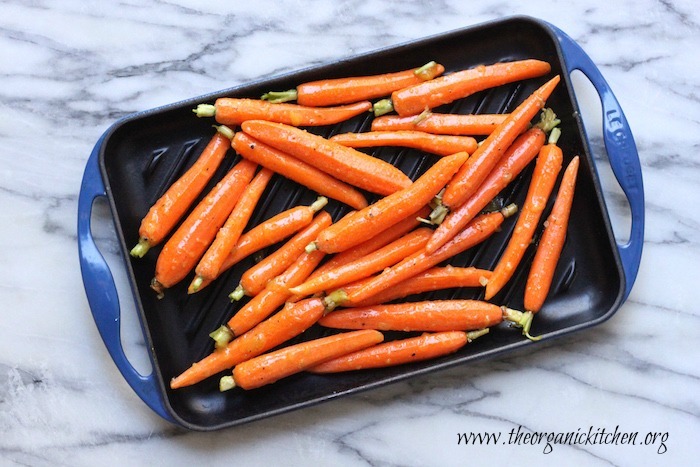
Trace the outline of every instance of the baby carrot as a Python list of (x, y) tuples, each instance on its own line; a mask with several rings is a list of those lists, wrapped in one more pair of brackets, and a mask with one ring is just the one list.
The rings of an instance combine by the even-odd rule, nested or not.
[(142, 220), (139, 229), (139, 243), (131, 250), (130, 254), (135, 257), (143, 257), (151, 247), (161, 243), (164, 238), (168, 235), (209, 181), (225, 156), (230, 146), (232, 131), (227, 127), (219, 126), (216, 133), (194, 163), (178, 180), (174, 182), (149, 210)]
[(415, 130), (433, 134), (452, 135), (466, 135), (471, 136), (488, 135), (501, 123), (507, 118), (507, 114), (449, 114), (428, 112), (422, 115), (402, 117), (395, 115), (385, 115), (373, 119), (371, 126), (371, 131), (386, 131)]
[(413, 130), (398, 130), (394, 131), (378, 131), (336, 134), (329, 139), (345, 146), (356, 148), (363, 148), (389, 146), (405, 147), (419, 150), (440, 156), (445, 156), (460, 152), (473, 153), (477, 147), (476, 139), (470, 136), (439, 135)]
[(311, 298), (293, 304), (289, 303), (281, 310), (249, 331), (232, 340), (224, 348), (216, 350), (170, 381), (170, 388), (175, 389), (195, 384), (213, 375), (259, 355), (297, 336), (313, 325), (326, 312), (325, 299), (319, 298)]
[(194, 290), (198, 289), (204, 280), (213, 280), (217, 277), (226, 258), (239, 239), (268, 183), (274, 173), (264, 167), (253, 179), (243, 192), (223, 226), (219, 230), (213, 242), (207, 250), (195, 269)]
[(476, 190), (488, 175), (507, 149), (520, 134), (525, 131), (533, 118), (543, 109), (546, 102), (560, 80), (559, 74), (528, 96), (509, 116), (502, 124), (488, 136), (475, 152), (472, 157), (460, 170), (448, 185), (443, 196), (443, 203), (451, 209), (455, 209), (465, 202)]
[(199, 117), (214, 117), (218, 123), (234, 126), (240, 125), (246, 120), (265, 120), (295, 126), (319, 126), (336, 124), (368, 111), (372, 108), (371, 102), (366, 101), (335, 107), (309, 107), (296, 104), (284, 103), (272, 103), (257, 99), (241, 98), (218, 98), (214, 105), (208, 104), (199, 104), (193, 111)]
[[(241, 235), (237, 243), (226, 257), (220, 269), (220, 274), (250, 255), (264, 248), (275, 244), (294, 234), (311, 223), (315, 214), (327, 204), (327, 198), (319, 197), (315, 202), (308, 206), (296, 206), (280, 213), (255, 226)], [(195, 293), (208, 285), (213, 281), (205, 279), (199, 284), (191, 283), (188, 289), (188, 293)]]
[(495, 232), (506, 217), (512, 215), (516, 207), (511, 205), (498, 212), (494, 212), (478, 216), (471, 222), (456, 236), (449, 242), (430, 255), (424, 250), (409, 256), (399, 263), (386, 269), (381, 273), (370, 280), (362, 287), (348, 293), (346, 305), (351, 306), (356, 303), (360, 303), (389, 288), (395, 286), (405, 280), (427, 270), (432, 267), (462, 252), (483, 241)]
[(460, 231), (467, 224), (493, 200), (501, 191), (517, 177), (520, 173), (536, 156), (546, 140), (546, 133), (540, 127), (534, 127), (520, 135), (506, 151), (487, 178), (482, 183), (477, 190), (467, 201), (451, 212), (441, 203), (435, 207), (430, 216), (438, 226), (430, 240), (430, 244), (442, 244), (456, 232)]
[(386, 195), (393, 193), (410, 185), (411, 179), (391, 164), (357, 150), (340, 145), (325, 138), (292, 126), (261, 120), (251, 120), (243, 123), (242, 128), (244, 132), (260, 141), (316, 167), (340, 180), (355, 186), (377, 194)]
[(579, 163), (579, 157), (575, 156), (568, 165), (564, 173), (560, 187), (551, 212), (545, 223), (545, 228), (536, 251), (527, 280), (524, 298), (524, 307), (527, 312), (536, 313), (540, 310), (549, 292), (557, 263), (561, 253), (567, 233), (567, 229), (574, 193)]
[(195, 208), (165, 244), (158, 257), (155, 270), (155, 276), (151, 282), (151, 286), (161, 297), (165, 288), (171, 287), (183, 279), (195, 266), (213, 240), (221, 226), (223, 225), (241, 194), (254, 175), (257, 165), (245, 160), (240, 160), (227, 174), (207, 195)]
[(242, 274), (239, 286), (228, 296), (233, 300), (238, 300), (244, 295), (253, 296), (263, 290), (267, 282), (285, 270), (304, 252), (305, 248), (321, 231), (332, 223), (332, 218), (327, 212), (321, 211), (310, 225), (295, 235), (280, 248)]
[(243, 157), (284, 176), (318, 193), (341, 202), (356, 209), (361, 209), (367, 206), (367, 202), (365, 196), (353, 187), (345, 183), (307, 163), (302, 161), (261, 142), (242, 132), (238, 132), (233, 139), (232, 146), (235, 151)]
[(447, 157), (441, 158), (413, 183), (406, 188), (384, 197), (353, 215), (342, 219), (323, 231), (316, 240), (316, 247), (328, 253), (333, 253), (345, 250), (366, 240), (395, 224), (405, 218), (413, 215), (429, 203), (442, 188), (468, 157), (468, 153), (462, 152)]
[(309, 368), (342, 355), (371, 346), (383, 341), (383, 334), (375, 330), (361, 330), (336, 334), (303, 342), (282, 348), (253, 358), (235, 366), (232, 375), (223, 377), (220, 382), (220, 390), (224, 391), (237, 387), (247, 390), (256, 388), (273, 383), (281, 379), (304, 371)]
[(391, 106), (400, 116), (417, 115), (427, 109), (431, 109), (481, 91), (517, 81), (541, 76), (550, 72), (551, 68), (548, 63), (538, 60), (531, 59), (484, 65), (455, 72), (412, 86), (393, 92), (391, 96)]
[(345, 77), (333, 79), (325, 79), (304, 83), (289, 91), (275, 92), (270, 92), (263, 95), (262, 99), (272, 102), (285, 102), (296, 100), (298, 104), (312, 107), (345, 104), (368, 100), (389, 95), (396, 90), (432, 79), (444, 73), (444, 66), (432, 61), (419, 68), (377, 75)]
[[(434, 267), (407, 279), (398, 284), (372, 296), (368, 299), (361, 302), (349, 303), (354, 307), (358, 307), (384, 303), (416, 294), (445, 289), (465, 287), (481, 287), (490, 276), (492, 271), (473, 267), (455, 267), (448, 265), (443, 267)], [(343, 287), (342, 289), (351, 296), (353, 291), (361, 288), (372, 278), (368, 278)]]
[(526, 198), (509, 241), (486, 286), (484, 299), (488, 300), (498, 293), (513, 275), (532, 239), (553, 188), (562, 165), (563, 156), (562, 151), (556, 144), (560, 132), (556, 127), (550, 134), (548, 142), (540, 151), (537, 158), (535, 167)]
[(431, 333), (425, 333), (420, 336), (386, 342), (330, 360), (308, 369), (307, 371), (313, 373), (333, 373), (394, 366), (432, 359), (442, 356), (448, 355), (457, 351), (468, 343), (489, 332), (488, 328), (468, 332), (458, 331), (451, 331)]
[(434, 332), (449, 331), (466, 331), (491, 327), (503, 321), (503, 311), (501, 307), (488, 302), (477, 300), (461, 299), (457, 300), (438, 300), (377, 305), (339, 309), (325, 315), (317, 321), (321, 326), (338, 329), (375, 329), (381, 331), (430, 331)]
[(373, 274), (397, 263), (407, 256), (423, 248), (432, 232), (430, 228), (422, 227), (371, 253), (356, 260), (323, 273), (316, 277), (290, 289), (291, 294), (302, 296), (308, 295), (335, 288), (368, 277)]

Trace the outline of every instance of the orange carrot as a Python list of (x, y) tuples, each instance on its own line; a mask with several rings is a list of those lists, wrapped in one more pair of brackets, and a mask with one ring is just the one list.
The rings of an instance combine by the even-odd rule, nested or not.
[(536, 313), (540, 310), (550, 290), (555, 269), (560, 257), (566, 236), (568, 223), (572, 205), (579, 163), (579, 157), (575, 156), (568, 165), (564, 173), (553, 208), (545, 224), (545, 228), (536, 251), (527, 280), (524, 298), (524, 307), (527, 312)]
[(420, 251), (408, 257), (399, 263), (387, 269), (367, 282), (363, 287), (348, 293), (347, 305), (351, 306), (356, 303), (360, 303), (381, 292), (402, 282), (407, 279), (425, 271), (434, 266), (462, 252), (483, 241), (495, 232), (502, 223), (506, 216), (512, 216), (515, 206), (508, 206), (501, 211), (484, 214), (476, 218), (471, 222), (453, 239), (431, 255), (424, 251)]
[(318, 268), (309, 276), (309, 280), (314, 279), (324, 273), (331, 270), (349, 263), (372, 253), (398, 239), (412, 230), (420, 223), (419, 218), (427, 216), (430, 210), (427, 206), (414, 216), (410, 216), (367, 240), (355, 246), (336, 254)]
[[(456, 210), (470, 198), (489, 175), (507, 149), (524, 130), (532, 118), (545, 105), (545, 100), (550, 94), (560, 79), (558, 75), (528, 97), (514, 112), (510, 114), (509, 118), (482, 143), (470, 159), (453, 178), (446, 188), (442, 198), (442, 203), (452, 210)], [(451, 225), (438, 230), (428, 244), (427, 251), (434, 251), (450, 239), (459, 229), (459, 222), (455, 225)], [(472, 162), (475, 158), (477, 162)]]
[(493, 298), (511, 278), (532, 240), (535, 231), (553, 188), (562, 165), (563, 158), (562, 151), (556, 144), (560, 132), (556, 127), (550, 134), (548, 144), (542, 147), (538, 156), (526, 198), (512, 234), (507, 245), (496, 266), (491, 277), (486, 285), (485, 294), (486, 301)]
[(477, 147), (476, 139), (470, 136), (439, 135), (413, 130), (398, 130), (394, 131), (378, 131), (336, 134), (329, 139), (345, 146), (356, 148), (363, 148), (389, 146), (408, 147), (440, 156), (445, 156), (460, 152), (473, 153)]
[(551, 68), (548, 63), (532, 59), (492, 64), (486, 66), (482, 65), (469, 69), (459, 71), (442, 76), (429, 81), (393, 92), (391, 98), (391, 106), (400, 116), (417, 115), (424, 111), (468, 96), (477, 92), (518, 81), (541, 76), (550, 72)]
[(273, 383), (281, 379), (304, 371), (309, 368), (342, 355), (374, 345), (382, 341), (384, 337), (380, 332), (373, 330), (360, 330), (362, 331), (347, 332), (306, 341), (258, 356), (239, 364), (235, 367), (231, 376), (223, 377), (219, 384), (222, 391), (238, 387), (249, 390)]
[(323, 251), (330, 253), (342, 251), (361, 243), (405, 218), (414, 215), (432, 200), (468, 157), (468, 153), (462, 152), (447, 157), (441, 158), (413, 183), (406, 188), (382, 198), (351, 216), (342, 219), (323, 231), (316, 240), (316, 246)]
[(196, 277), (194, 281), (193, 287), (196, 291), (204, 280), (213, 280), (217, 277), (226, 258), (239, 239), (273, 174), (270, 170), (263, 168), (253, 179), (243, 192), (228, 218), (217, 234), (213, 242), (195, 268)]
[(439, 244), (444, 243), (444, 239), (451, 237), (453, 232), (457, 232), (465, 226), (495, 198), (536, 156), (546, 140), (546, 133), (540, 127), (534, 127), (520, 135), (506, 151), (487, 178), (482, 183), (477, 190), (467, 201), (451, 212), (441, 203), (435, 208), (429, 217), (434, 223), (439, 224), (430, 241)]
[(242, 128), (244, 132), (260, 141), (316, 167), (342, 181), (371, 192), (386, 195), (393, 193), (410, 185), (412, 181), (404, 173), (389, 163), (354, 149), (346, 147), (322, 137), (289, 125), (260, 120), (251, 120), (243, 123)]
[(226, 347), (215, 351), (193, 365), (181, 374), (170, 381), (170, 388), (175, 389), (195, 384), (213, 375), (259, 355), (297, 336), (316, 323), (326, 310), (325, 300), (320, 298), (311, 298), (292, 304), (288, 304), (277, 313), (227, 344)]
[[(319, 197), (315, 202), (308, 206), (296, 206), (280, 213), (255, 226), (240, 236), (239, 240), (232, 250), (226, 257), (220, 269), (220, 274), (229, 269), (243, 259), (262, 249), (275, 244), (294, 234), (311, 223), (315, 214), (327, 204), (327, 198)], [(205, 279), (197, 284), (192, 282), (188, 289), (188, 293), (195, 293), (208, 285), (213, 281)]]
[(385, 115), (373, 119), (371, 126), (371, 131), (386, 131), (415, 130), (433, 134), (452, 135), (467, 135), (474, 136), (491, 134), (495, 128), (507, 118), (507, 114), (448, 114), (428, 112), (422, 115), (402, 117), (394, 115)]
[(221, 226), (223, 225), (241, 194), (254, 175), (257, 165), (245, 160), (240, 160), (227, 174), (207, 195), (195, 208), (165, 244), (158, 257), (156, 264), (155, 276), (151, 282), (151, 286), (161, 297), (165, 288), (171, 287), (183, 279), (195, 266), (213, 240)]
[(479, 147), (474, 154), (448, 185), (443, 196), (443, 203), (451, 209), (455, 209), (465, 202), (476, 190), (488, 175), (507, 149), (522, 132), (526, 130), (532, 119), (543, 109), (546, 102), (560, 80), (559, 74), (539, 88), (524, 100), (509, 116), (505, 121), (494, 130)]
[(142, 220), (139, 229), (139, 243), (131, 250), (130, 254), (135, 257), (143, 257), (151, 247), (160, 244), (175, 226), (207, 184), (224, 158), (230, 145), (232, 131), (227, 127), (219, 126), (216, 133), (194, 163), (178, 180), (174, 182), (149, 210)]
[(325, 255), (317, 250), (312, 252), (303, 252), (296, 261), (289, 266), (283, 273), (269, 281), (263, 290), (252, 298), (229, 319), (226, 326), (233, 336), (239, 336), (259, 323), (287, 301), (292, 296), (288, 289), (303, 282), (319, 263)]
[(313, 107), (353, 103), (385, 96), (396, 90), (432, 79), (444, 73), (444, 66), (434, 62), (429, 62), (419, 68), (377, 75), (345, 77), (333, 79), (325, 79), (304, 83), (289, 91), (277, 92), (270, 92), (263, 95), (262, 99), (272, 102), (287, 102), (295, 99), (298, 104)]
[[(384, 303), (416, 294), (445, 289), (465, 287), (480, 287), (491, 275), (491, 271), (472, 267), (455, 267), (448, 265), (444, 267), (434, 267), (407, 279), (398, 284), (372, 296), (364, 301), (351, 303), (351, 306), (358, 307)], [(372, 279), (368, 278), (343, 287), (343, 290), (351, 296), (353, 291), (361, 288)]]
[(451, 331), (432, 333), (425, 333), (419, 336), (386, 342), (330, 360), (308, 369), (308, 372), (319, 374), (326, 373), (334, 373), (376, 368), (383, 368), (432, 359), (454, 353), (470, 342), (488, 332), (488, 328), (480, 330), (467, 332), (459, 331)]
[(266, 287), (267, 282), (284, 271), (304, 252), (305, 248), (321, 231), (332, 223), (332, 218), (327, 212), (321, 211), (309, 226), (295, 235), (280, 248), (243, 273), (238, 287), (228, 296), (233, 300), (238, 300), (244, 295), (254, 296)]
[(232, 146), (235, 151), (243, 157), (284, 176), (318, 193), (346, 204), (356, 209), (361, 209), (367, 206), (367, 202), (365, 196), (354, 188), (319, 169), (259, 141), (244, 133), (238, 132), (233, 139)]
[(232, 126), (239, 125), (248, 120), (265, 120), (295, 126), (321, 126), (339, 123), (366, 112), (372, 108), (371, 102), (366, 101), (335, 107), (308, 107), (296, 104), (284, 103), (272, 103), (257, 99), (239, 98), (218, 98), (214, 105), (208, 104), (200, 104), (193, 110), (198, 117), (214, 117), (218, 123)]
[(328, 271), (310, 280), (289, 289), (292, 294), (302, 296), (308, 295), (335, 288), (368, 277), (373, 274), (397, 263), (408, 255), (412, 254), (423, 248), (431, 234), (431, 229), (423, 227), (416, 230), (369, 254), (356, 260)]
[(323, 316), (318, 322), (321, 326), (339, 329), (375, 329), (381, 331), (431, 331), (435, 332), (446, 331), (462, 331), (473, 330), (491, 327), (503, 321), (503, 311), (501, 307), (488, 302), (477, 300), (460, 299), (458, 300), (439, 300), (377, 305), (339, 309)]

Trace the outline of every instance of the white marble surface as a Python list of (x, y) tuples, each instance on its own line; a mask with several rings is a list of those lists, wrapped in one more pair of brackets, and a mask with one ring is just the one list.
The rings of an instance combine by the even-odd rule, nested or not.
[[(7, 0), (0, 5), (0, 226), (0, 266), (4, 276), (0, 291), (0, 465), (231, 465), (504, 465), (692, 465), (700, 454), (700, 366), (698, 362), (700, 315), (697, 309), (700, 214), (692, 207), (698, 191), (700, 48), (700, 14), (692, 1), (485, 1), (471, 6), (459, 0), (426, 1), (256, 2), (135, 1), (111, 2)], [(216, 433), (188, 433), (160, 419), (137, 398), (114, 367), (95, 328), (84, 293), (77, 258), (76, 221), (78, 188), (89, 152), (102, 132), (120, 116), (263, 77), (513, 14), (532, 15), (556, 23), (582, 45), (603, 72), (626, 113), (637, 142), (644, 173), (647, 225), (642, 265), (632, 295), (610, 321), (529, 354), (486, 361), (464, 368), (458, 368)], [(639, 433), (639, 442), (647, 432), (666, 433), (665, 441), (648, 446), (557, 446), (547, 455), (543, 445), (458, 445), (458, 432), (495, 432), (505, 437), (520, 426), (529, 431), (619, 430)], [(106, 256), (119, 257), (107, 208), (97, 206), (95, 233)], [(126, 304), (123, 330), (135, 366), (147, 369), (137, 324)], [(619, 191), (609, 175), (603, 177), (614, 223), (622, 239), (628, 222)], [(124, 272), (116, 265), (113, 271), (120, 286), (125, 283)]]

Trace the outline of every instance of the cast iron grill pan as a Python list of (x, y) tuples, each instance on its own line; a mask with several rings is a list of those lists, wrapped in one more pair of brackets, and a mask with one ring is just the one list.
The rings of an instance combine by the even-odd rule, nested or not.
[[(100, 168), (114, 216), (138, 310), (151, 349), (155, 372), (166, 408), (177, 422), (190, 429), (209, 430), (240, 424), (406, 378), (531, 345), (517, 330), (501, 325), (453, 355), (431, 361), (392, 368), (333, 375), (301, 374), (253, 391), (234, 390), (222, 394), (218, 390), (218, 375), (194, 386), (172, 391), (167, 382), (213, 350), (209, 333), (223, 323), (246, 301), (231, 305), (227, 296), (236, 286), (241, 275), (260, 255), (250, 257), (199, 293), (190, 296), (185, 292), (192, 275), (158, 299), (149, 287), (160, 247), (154, 248), (142, 259), (130, 258), (128, 252), (137, 241), (140, 221), (150, 206), (184, 170), (192, 164), (213, 134), (213, 120), (194, 117), (192, 110), (198, 103), (212, 103), (218, 96), (258, 97), (266, 91), (290, 89), (305, 81), (331, 77), (374, 74), (419, 66), (433, 59), (444, 65), (447, 73), (482, 64), (531, 58), (545, 60), (553, 66), (550, 75), (485, 91), (440, 108), (436, 112), (471, 113), (503, 113), (512, 111), (524, 98), (555, 74), (562, 74), (562, 81), (548, 103), (562, 120), (560, 144), (565, 154), (565, 164), (576, 154), (583, 156), (568, 236), (549, 299), (536, 318), (532, 333), (544, 336), (545, 340), (596, 324), (610, 316), (622, 302), (624, 277), (595, 169), (573, 95), (573, 90), (552, 33), (537, 21), (522, 18), (491, 23), (438, 36), (218, 92), (131, 116), (111, 129), (100, 148)], [(290, 207), (315, 201), (317, 194), (276, 174), (250, 222), (257, 223)], [(492, 269), (505, 246), (517, 216), (506, 220), (500, 233), (449, 262), (453, 265)], [(383, 148), (366, 152), (394, 164), (414, 180), (436, 160), (434, 156), (408, 149)], [(521, 310), (527, 267), (520, 267), (507, 287), (492, 301)], [(324, 136), (351, 131), (368, 131), (372, 118), (369, 113), (337, 125), (305, 129)], [(499, 195), (497, 202), (523, 204), (533, 164)], [(413, 296), (408, 299), (483, 298), (482, 289), (466, 288)], [(208, 189), (239, 159), (232, 149)], [(294, 341), (306, 340), (335, 332), (315, 326)], [(331, 200), (326, 210), (338, 220), (349, 208)], [(522, 263), (527, 266), (535, 249), (532, 245)]]

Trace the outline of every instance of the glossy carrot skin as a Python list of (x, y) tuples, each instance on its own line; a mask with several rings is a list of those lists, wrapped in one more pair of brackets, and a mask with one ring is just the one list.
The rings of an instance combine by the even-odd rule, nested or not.
[(171, 380), (170, 387), (174, 389), (192, 385), (220, 372), (259, 355), (297, 336), (316, 323), (325, 311), (325, 304), (321, 298), (312, 298), (293, 304), (289, 304), (273, 316), (262, 322), (252, 329), (231, 341), (224, 349), (217, 350), (193, 365), (179, 376)]
[(257, 165), (245, 160), (240, 160), (227, 174), (207, 195), (195, 208), (165, 244), (159, 255), (156, 263), (155, 276), (151, 284), (152, 288), (161, 295), (164, 288), (171, 287), (186, 277), (195, 266), (213, 240), (220, 227), (223, 225), (241, 194), (254, 175)]
[(373, 105), (368, 101), (358, 102), (342, 106), (330, 107), (308, 107), (296, 104), (286, 103), (272, 103), (258, 99), (236, 98), (220, 98), (215, 101), (215, 112), (214, 116), (217, 122), (227, 125), (237, 126), (248, 120), (265, 120), (295, 126), (322, 126), (340, 123), (370, 110)]
[(368, 277), (373, 274), (397, 263), (409, 255), (423, 248), (432, 233), (431, 229), (425, 227), (417, 229), (397, 240), (363, 257), (344, 265), (335, 268), (290, 289), (291, 294), (303, 296), (333, 289), (352, 282)]
[(283, 378), (296, 374), (330, 359), (371, 346), (383, 341), (383, 334), (374, 330), (357, 331), (341, 333), (296, 344), (248, 360), (236, 366), (233, 371), (233, 377), (236, 386), (246, 390), (252, 389), (273, 383)]
[(425, 333), (420, 336), (386, 342), (346, 355), (339, 357), (308, 369), (312, 373), (334, 373), (375, 368), (383, 368), (432, 359), (453, 353), (466, 345), (469, 341), (466, 333), (462, 331), (446, 331), (448, 332)]
[(434, 266), (480, 243), (493, 234), (500, 227), (505, 217), (501, 211), (481, 215), (473, 220), (452, 240), (432, 254), (428, 254), (425, 250), (417, 252), (394, 266), (386, 269), (380, 274), (374, 277), (357, 290), (353, 290), (347, 294), (347, 305), (351, 306), (356, 303), (360, 303), (387, 289), (396, 285), (407, 279), (425, 271)]
[(576, 181), (579, 165), (579, 157), (575, 156), (568, 165), (564, 173), (553, 208), (545, 224), (545, 228), (536, 251), (527, 280), (524, 298), (524, 307), (526, 311), (537, 313), (541, 309), (550, 290), (556, 266), (560, 257), (566, 237), (568, 224), (575, 190)]
[(289, 289), (303, 282), (318, 265), (325, 255), (317, 250), (309, 253), (305, 252), (281, 274), (268, 282), (263, 290), (252, 298), (230, 318), (227, 324), (234, 336), (239, 336), (255, 326), (270, 315), (279, 307), (286, 303), (291, 296)]
[(495, 296), (510, 279), (521, 261), (527, 249), (531, 243), (542, 213), (546, 206), (550, 195), (553, 189), (562, 166), (563, 160), (562, 150), (553, 142), (544, 146), (539, 152), (526, 198), (506, 248), (494, 269), (491, 277), (486, 285), (485, 294), (485, 299), (489, 300)]
[(545, 132), (539, 128), (533, 127), (518, 137), (506, 151), (487, 178), (482, 183), (474, 194), (464, 203), (447, 214), (435, 231), (429, 243), (428, 249), (432, 249), (436, 245), (443, 245), (452, 236), (463, 228), (491, 202), (506, 186), (512, 182), (537, 155), (544, 144), (546, 139)]
[(348, 249), (360, 243), (408, 217), (413, 215), (429, 203), (445, 185), (468, 157), (468, 153), (459, 153), (440, 159), (413, 183), (409, 187), (382, 198), (351, 216), (342, 219), (323, 231), (316, 240), (316, 244), (319, 249), (328, 253), (334, 253)]
[(429, 81), (396, 91), (391, 96), (392, 104), (395, 111), (401, 116), (417, 115), (427, 109), (431, 109), (441, 105), (450, 103), (480, 91), (513, 82), (541, 76), (550, 72), (551, 68), (548, 63), (537, 60), (522, 60), (517, 61), (478, 66), (473, 68), (459, 71), (442, 76)]
[[(444, 267), (434, 267), (407, 279), (398, 284), (372, 296), (368, 299), (357, 303), (350, 302), (345, 304), (355, 307), (359, 307), (385, 303), (412, 295), (440, 290), (465, 287), (481, 287), (485, 281), (489, 279), (492, 271), (473, 267), (455, 267), (448, 265)], [(342, 288), (348, 295), (364, 286), (371, 278), (356, 282)]]
[(436, 300), (430, 301), (376, 305), (362, 307), (338, 309), (322, 317), (318, 322), (321, 326), (339, 329), (375, 329), (381, 331), (402, 331), (406, 332), (421, 331), (439, 332), (450, 331), (463, 331), (487, 328), (497, 324), (503, 321), (503, 312), (501, 307), (488, 302), (477, 300)]
[(413, 130), (397, 130), (395, 131), (377, 131), (354, 133), (346, 133), (334, 135), (329, 139), (345, 146), (356, 148), (366, 148), (388, 146), (394, 146), (411, 148), (441, 156), (447, 156), (459, 152), (473, 153), (477, 147), (476, 139), (470, 136), (439, 135)]
[(487, 177), (504, 153), (521, 133), (526, 130), (531, 121), (544, 107), (547, 100), (561, 79), (558, 74), (530, 95), (510, 114), (506, 120), (493, 131), (479, 147), (470, 159), (460, 170), (446, 188), (442, 202), (451, 209), (455, 209), (468, 200)]
[(321, 231), (332, 223), (331, 216), (326, 212), (322, 210), (315, 218), (310, 225), (300, 232), (295, 235), (281, 247), (251, 268), (244, 272), (241, 278), (240, 285), (242, 290), (246, 295), (253, 296), (260, 292), (267, 285), (268, 281), (283, 272), (288, 267), (304, 252), (305, 248)]
[(254, 210), (259, 200), (273, 175), (273, 171), (263, 168), (253, 179), (243, 192), (228, 218), (217, 234), (212, 244), (207, 250), (195, 269), (195, 274), (203, 279), (212, 280), (218, 277), (221, 267), (229, 253), (238, 241)]
[(476, 136), (491, 134), (495, 128), (507, 118), (507, 114), (456, 114), (428, 113), (425, 117), (413, 116), (402, 117), (395, 115), (385, 115), (373, 119), (371, 126), (371, 131), (389, 131), (412, 130), (434, 134)]
[[(390, 95), (393, 91), (427, 81), (416, 74), (416, 68), (402, 71), (376, 75), (321, 80), (309, 82), (297, 86), (297, 104), (311, 106), (323, 106), (345, 104), (377, 98)], [(444, 73), (444, 67), (440, 64), (434, 64), (434, 68), (430, 70), (430, 76), (435, 77)]]
[(367, 206), (367, 201), (364, 195), (354, 188), (310, 164), (302, 161), (259, 141), (245, 133), (239, 132), (233, 137), (232, 146), (235, 151), (243, 157), (284, 176), (318, 193), (341, 202), (355, 209), (361, 209)]
[(195, 162), (178, 180), (174, 182), (149, 210), (142, 220), (139, 229), (139, 244), (144, 246), (132, 249), (132, 256), (142, 257), (150, 247), (160, 244), (175, 226), (209, 182), (224, 158), (230, 146), (230, 139), (221, 132), (217, 131)]
[(326, 272), (349, 263), (372, 253), (398, 239), (412, 230), (420, 224), (419, 217), (426, 217), (430, 211), (429, 207), (425, 207), (414, 216), (410, 216), (376, 235), (361, 243), (344, 251), (334, 255), (327, 261), (314, 271), (309, 278), (311, 280)]
[[(320, 198), (310, 206), (296, 206), (280, 213), (255, 226), (241, 235), (237, 243), (226, 257), (220, 269), (220, 274), (252, 254), (267, 247), (275, 244), (296, 233), (311, 223), (316, 212), (322, 208), (325, 204), (324, 198)], [(213, 281), (205, 279), (195, 287), (194, 280), (188, 289), (188, 293), (194, 293), (209, 285)]]
[(260, 120), (251, 120), (243, 123), (242, 128), (244, 132), (266, 144), (301, 160), (351, 185), (377, 194), (388, 195), (411, 185), (411, 179), (393, 165), (352, 148), (346, 147), (322, 137), (289, 125)]

